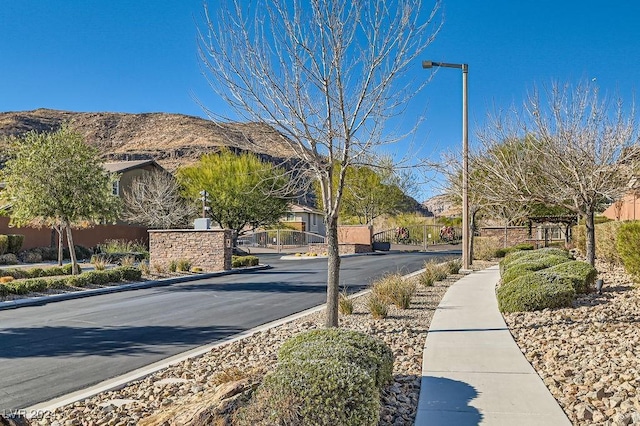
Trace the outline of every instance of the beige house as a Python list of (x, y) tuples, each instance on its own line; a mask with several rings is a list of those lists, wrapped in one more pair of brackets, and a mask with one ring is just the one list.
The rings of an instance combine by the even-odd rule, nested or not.
[(113, 183), (113, 194), (122, 197), (123, 192), (131, 187), (132, 181), (135, 178), (154, 171), (168, 172), (163, 168), (154, 160), (141, 160), (137, 161), (130, 161), (108, 162), (103, 163), (103, 167), (110, 173), (116, 173), (120, 175), (119, 180)]
[(298, 204), (291, 204), (289, 212), (281, 221), (292, 228), (298, 230), (326, 236), (326, 230), (324, 222), (324, 217), (322, 212), (311, 207)]

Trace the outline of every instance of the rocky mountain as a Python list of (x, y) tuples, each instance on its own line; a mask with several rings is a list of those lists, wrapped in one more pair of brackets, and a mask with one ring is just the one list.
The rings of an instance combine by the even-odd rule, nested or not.
[(45, 109), (38, 109), (33, 111), (0, 113), (0, 140), (9, 136), (20, 136), (32, 130), (40, 132), (56, 130), (65, 123), (83, 135), (86, 141), (99, 149), (104, 159), (109, 161), (126, 160), (153, 159), (169, 170), (174, 170), (180, 165), (192, 163), (203, 154), (218, 150), (221, 146), (240, 147), (249, 143), (255, 153), (277, 158), (287, 157), (288, 150), (281, 141), (282, 135), (269, 126), (256, 123), (218, 123), (197, 117), (178, 114), (160, 113), (145, 113), (139, 114), (96, 112), (73, 112)]
[(442, 216), (450, 216), (454, 215), (459, 214), (459, 211), (456, 212), (453, 204), (448, 199), (446, 195), (439, 195), (430, 198), (426, 200), (421, 205), (437, 217)]

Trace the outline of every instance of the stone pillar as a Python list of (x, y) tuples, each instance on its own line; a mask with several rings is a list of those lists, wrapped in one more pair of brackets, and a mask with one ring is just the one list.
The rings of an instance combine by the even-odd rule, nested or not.
[(192, 267), (198, 267), (210, 272), (227, 270), (231, 270), (232, 242), (232, 230), (215, 230), (205, 229), (201, 230), (191, 229), (185, 230), (149, 230), (150, 265), (159, 264), (167, 267), (171, 261), (177, 261), (183, 259), (190, 261)]

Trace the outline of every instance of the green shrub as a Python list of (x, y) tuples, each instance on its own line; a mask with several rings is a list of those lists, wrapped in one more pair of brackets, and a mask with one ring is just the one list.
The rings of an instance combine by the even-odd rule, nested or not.
[(288, 339), (281, 347), (278, 353), (279, 362), (289, 362), (295, 360), (333, 359), (346, 363), (353, 363), (369, 372), (374, 379), (377, 387), (381, 388), (392, 379), (393, 363), (393, 352), (383, 341), (364, 333), (345, 329), (332, 328), (307, 331), (296, 335)]
[(67, 278), (69, 277), (58, 277), (54, 278), (51, 278), (47, 280), (47, 288), (52, 289), (62, 289), (66, 287), (67, 287)]
[(91, 284), (91, 282), (90, 278), (87, 273), (77, 275), (73, 275), (66, 277), (66, 285), (72, 287), (84, 287)]
[(16, 234), (10, 234), (6, 236), (8, 237), (8, 239), (7, 252), (13, 254), (18, 254), (18, 253), (21, 249), (24, 242), (24, 235)]
[(120, 271), (122, 279), (122, 280), (127, 281), (140, 281), (142, 276), (142, 272), (140, 269), (133, 267), (119, 267), (121, 268), (116, 268)]
[(237, 268), (239, 267), (256, 266), (259, 264), (259, 260), (260, 259), (255, 256), (234, 256), (236, 255), (232, 256), (232, 267)]
[(509, 254), (499, 263), (501, 275), (513, 264), (518, 262), (537, 261), (549, 255), (560, 256), (564, 257), (568, 260), (573, 260), (572, 256), (568, 251), (556, 248), (544, 248), (532, 251), (515, 251)]
[(441, 281), (447, 278), (449, 272), (449, 268), (448, 264), (444, 263), (437, 263), (433, 259), (424, 263), (425, 274), (430, 274), (433, 281)]
[[(83, 246), (79, 245), (74, 246), (76, 256), (77, 260), (90, 259), (93, 254), (93, 251)], [(64, 248), (63, 249), (63, 258), (66, 259), (70, 259), (70, 253), (69, 249), (66, 247)]]
[(617, 238), (617, 250), (625, 270), (630, 274), (636, 283), (640, 283), (640, 221), (635, 221), (631, 222), (626, 222), (620, 227)]
[(525, 274), (545, 269), (562, 263), (569, 262), (569, 259), (565, 256), (554, 255), (552, 254), (546, 255), (541, 253), (539, 256), (524, 256), (517, 260), (508, 264), (508, 267), (503, 269), (501, 276), (503, 284), (509, 282), (516, 278)]
[(106, 284), (110, 282), (109, 277), (104, 271), (97, 270), (93, 271), (86, 272), (82, 274), (90, 283), (100, 285)]
[(0, 265), (14, 265), (18, 263), (18, 259), (16, 255), (12, 253), (5, 253), (7, 254), (0, 255)]
[[(270, 424), (333, 425), (350, 426), (377, 425), (379, 420), (380, 402), (379, 392), (369, 373), (356, 365), (341, 362), (331, 359), (315, 359), (313, 360), (296, 360), (281, 364), (271, 373), (267, 375), (254, 394), (253, 399), (262, 401), (265, 405), (258, 410), (249, 405), (238, 414), (241, 419), (243, 415), (254, 415), (247, 424)], [(259, 420), (255, 418), (256, 414), (263, 418)], [(291, 423), (283, 423), (283, 419), (287, 419)], [(281, 403), (284, 398), (287, 404)], [(264, 393), (268, 397), (261, 397)]]
[[(72, 264), (70, 263), (62, 266), (62, 270), (64, 275), (71, 275), (72, 273)], [(81, 272), (83, 272), (82, 271), (79, 265), (78, 266), (78, 271)]]
[(19, 295), (28, 294), (29, 290), (25, 284), (26, 280), (23, 280), (19, 281), (15, 281), (3, 284), (7, 289), (9, 293)]
[(10, 294), (8, 287), (4, 283), (0, 283), (0, 297), (5, 297)]
[(539, 272), (545, 272), (559, 274), (567, 277), (571, 279), (573, 284), (574, 289), (578, 294), (587, 293), (595, 286), (595, 282), (597, 275), (597, 270), (587, 262), (577, 261), (569, 261), (548, 268), (545, 270)]
[(516, 312), (541, 310), (546, 308), (571, 307), (576, 294), (570, 278), (548, 273), (544, 274), (537, 272), (533, 272), (521, 276), (507, 283), (502, 284), (497, 291), (497, 298), (500, 312)]
[(43, 278), (34, 278), (25, 280), (21, 284), (25, 286), (28, 292), (42, 292), (46, 290), (48, 286), (47, 280)]
[(484, 260), (490, 260), (496, 257), (497, 251), (501, 246), (499, 237), (474, 237), (473, 250), (473, 259)]
[(115, 283), (123, 280), (122, 268), (113, 268), (111, 269), (106, 270), (102, 273), (107, 277), (109, 283)]
[(176, 272), (177, 270), (177, 261), (175, 260), (171, 260), (169, 263), (168, 268), (169, 272)]
[(1, 234), (0, 235), (0, 255), (2, 255), (6, 253), (8, 248), (9, 241), (9, 237), (7, 235)]

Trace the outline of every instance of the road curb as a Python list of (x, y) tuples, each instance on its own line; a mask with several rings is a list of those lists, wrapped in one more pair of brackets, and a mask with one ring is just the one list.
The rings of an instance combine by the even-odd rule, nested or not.
[(95, 289), (83, 290), (73, 292), (29, 298), (10, 301), (0, 302), (0, 311), (30, 306), (40, 306), (61, 301), (76, 299), (100, 295), (143, 289), (199, 280), (222, 276), (238, 274), (260, 270), (271, 269), (271, 265), (259, 265), (257, 266), (249, 267), (227, 271), (216, 272), (180, 277), (175, 277), (163, 279), (139, 282)]

